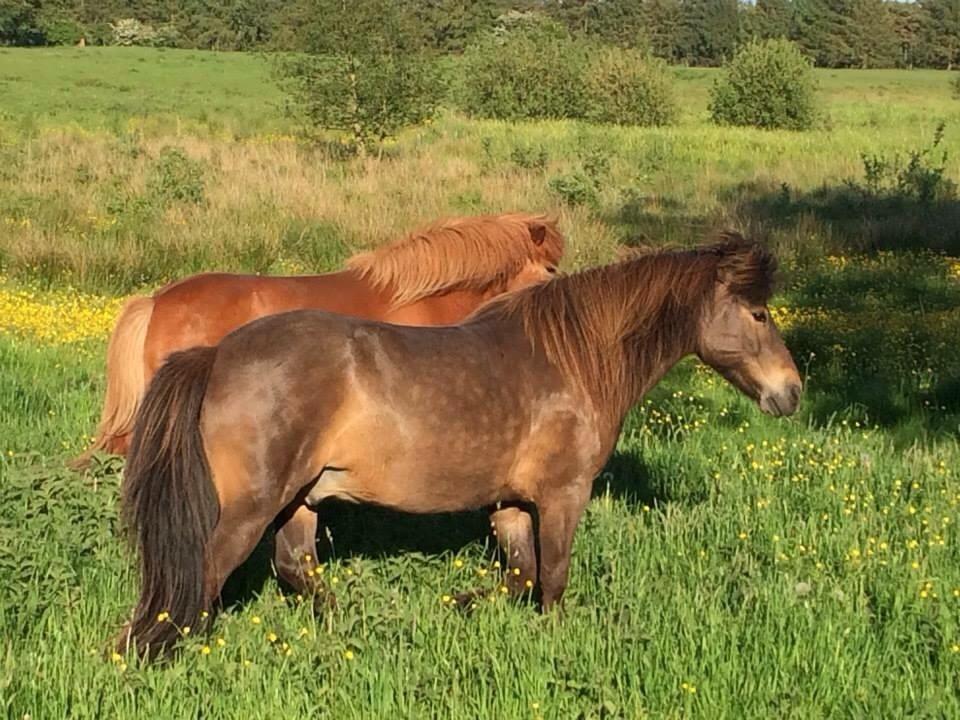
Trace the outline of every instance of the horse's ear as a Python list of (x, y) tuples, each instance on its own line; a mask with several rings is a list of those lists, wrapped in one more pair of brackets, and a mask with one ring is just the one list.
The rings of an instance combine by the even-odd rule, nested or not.
[(542, 223), (536, 222), (529, 225), (530, 236), (535, 245), (542, 245), (545, 240), (547, 227)]

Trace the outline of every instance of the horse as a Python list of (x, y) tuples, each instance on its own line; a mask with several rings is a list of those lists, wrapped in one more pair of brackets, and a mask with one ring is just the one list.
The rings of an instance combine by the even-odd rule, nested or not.
[(628, 410), (682, 358), (693, 353), (772, 416), (791, 415), (798, 407), (802, 387), (799, 373), (767, 309), (776, 259), (760, 245), (729, 232), (713, 243), (687, 250), (663, 250), (565, 276), (490, 301), (458, 326), (402, 327), (310, 310), (290, 312), (258, 320), (231, 333), (216, 346), (194, 348), (171, 355), (152, 381), (135, 425), (121, 502), (121, 516), (139, 553), (141, 586), (138, 603), (118, 642), (151, 655), (170, 649), (183, 625), (195, 626), (211, 612), (227, 576), (248, 557), (270, 523), (276, 521), (276, 566), (282, 577), (303, 593), (316, 589), (316, 506), (327, 497), (376, 504), (415, 514), (493, 508), (492, 525), (508, 560), (505, 583), (514, 595), (533, 594), (545, 611), (560, 601), (567, 583), (573, 535), (596, 478), (613, 449)]
[(407, 325), (434, 325), (456, 323), (489, 298), (545, 280), (555, 273), (565, 245), (554, 220), (542, 215), (517, 213), (447, 219), (413, 233), (393, 244), (350, 258), (344, 271), (317, 275), (281, 277), (204, 272), (167, 285), (150, 297), (134, 296), (124, 304), (107, 347), (107, 388), (98, 429), (91, 447), (71, 463), (76, 469), (86, 467), (96, 450), (125, 455), (135, 416), (149, 380), (169, 353), (199, 345), (214, 345), (234, 329), (257, 318), (294, 309), (316, 308), (357, 317)]

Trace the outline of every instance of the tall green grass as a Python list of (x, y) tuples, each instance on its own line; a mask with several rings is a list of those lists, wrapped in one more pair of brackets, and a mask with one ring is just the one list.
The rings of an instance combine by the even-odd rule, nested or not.
[[(949, 179), (958, 180), (960, 103), (951, 98), (946, 72), (821, 71), (826, 125), (804, 134), (715, 128), (705, 120), (711, 70), (673, 70), (683, 110), (678, 126), (646, 130), (558, 122), (522, 124), (471, 121), (449, 111), (437, 123), (402, 135), (381, 160), (337, 160), (332, 148), (301, 146), (278, 111), (264, 62), (252, 56), (89, 48), (0, 52), (0, 290), (27, 287), (39, 297), (61, 285), (114, 294), (148, 289), (186, 273), (212, 268), (281, 272), (331, 269), (358, 248), (383, 242), (439, 215), (520, 209), (554, 211), (570, 239), (567, 270), (613, 258), (622, 243), (695, 242), (713, 227), (735, 224), (766, 237), (784, 260), (783, 287), (774, 305), (808, 386), (801, 414), (788, 422), (766, 418), (719, 379), (690, 361), (679, 366), (630, 418), (578, 531), (564, 613), (546, 616), (502, 596), (483, 515), (413, 517), (343, 504), (323, 508), (325, 579), (337, 603), (320, 607), (283, 591), (269, 569), (269, 538), (229, 585), (225, 610), (208, 637), (188, 636), (173, 661), (142, 668), (131, 657), (110, 658), (111, 641), (136, 597), (137, 580), (115, 516), (121, 463), (109, 462), (81, 476), (63, 469), (94, 426), (103, 389), (102, 340), (52, 345), (0, 324), (0, 707), (8, 717), (331, 717), (680, 718), (952, 717), (960, 715), (960, 563), (957, 532), (960, 388), (954, 339), (960, 330), (958, 203), (926, 204), (863, 195), (863, 152), (888, 157), (928, 145), (938, 120), (945, 120)], [(449, 609), (443, 597), (478, 586), (492, 597), (467, 616)], [(576, 202), (572, 181), (585, 183), (590, 200)], [(28, 312), (7, 294), (1, 312)]]

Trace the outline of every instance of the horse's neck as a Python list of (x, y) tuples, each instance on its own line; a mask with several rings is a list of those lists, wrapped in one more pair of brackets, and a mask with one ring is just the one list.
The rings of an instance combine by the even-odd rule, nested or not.
[(611, 348), (610, 362), (620, 367), (611, 366), (609, 376), (622, 379), (623, 387), (613, 388), (614, 394), (602, 399), (611, 406), (611, 417), (618, 428), (626, 415), (682, 358), (695, 352), (698, 309), (687, 305), (658, 309), (650, 315), (649, 308), (638, 307), (631, 297), (610, 299), (627, 314), (620, 327), (630, 329), (624, 337), (609, 337), (607, 347)]

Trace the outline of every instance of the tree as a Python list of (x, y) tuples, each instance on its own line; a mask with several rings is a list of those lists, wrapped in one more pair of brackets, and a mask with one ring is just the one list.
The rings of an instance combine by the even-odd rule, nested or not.
[(915, 3), (906, 3), (895, 2), (887, 4), (887, 8), (893, 19), (894, 31), (897, 37), (898, 51), (897, 66), (909, 68), (924, 64), (922, 46), (923, 48), (923, 30), (925, 15), (922, 7)]
[(850, 20), (847, 25), (849, 46), (852, 61), (861, 68), (889, 67), (897, 63), (899, 40), (892, 21), (894, 17), (888, 7), (888, 3), (881, 0), (853, 0), (850, 10)]
[(952, 69), (960, 64), (960, 0), (923, 0), (920, 4), (925, 16), (923, 33), (929, 62), (937, 66)]
[(679, 58), (680, 35), (683, 22), (683, 14), (679, 0), (646, 0), (643, 5), (648, 40), (651, 52), (655, 55), (665, 59), (669, 62), (676, 62)]
[(739, 10), (737, 0), (687, 0), (682, 4), (683, 12), (680, 34), (680, 56), (692, 64), (703, 65), (714, 65), (719, 64), (732, 55), (737, 41), (739, 22)]
[(849, 42), (851, 35), (850, 26), (850, 0), (794, 0), (794, 19), (793, 38), (804, 51), (814, 60), (815, 64), (826, 67), (849, 67), (853, 62), (853, 55)]
[(789, 0), (757, 0), (755, 4), (748, 4), (741, 7), (741, 34), (747, 39), (760, 39), (789, 38), (792, 25), (792, 10)]
[(37, 16), (40, 4), (38, 0), (0, 0), (0, 45), (37, 45), (42, 44), (46, 41), (39, 25)]

